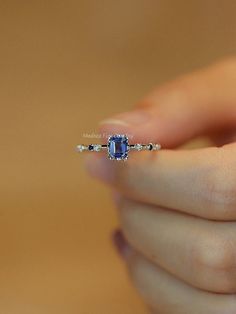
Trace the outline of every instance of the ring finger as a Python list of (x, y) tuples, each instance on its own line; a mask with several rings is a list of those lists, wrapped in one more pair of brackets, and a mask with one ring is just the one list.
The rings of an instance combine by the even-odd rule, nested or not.
[(234, 295), (221, 295), (203, 291), (189, 286), (183, 282), (175, 278), (171, 275), (149, 261), (130, 247), (123, 238), (121, 234), (116, 234), (115, 238), (115, 242), (118, 247), (119, 251), (125, 260), (132, 280), (136, 288), (150, 307), (158, 313), (167, 314), (223, 314), (233, 314), (236, 310), (236, 303)]
[(122, 229), (129, 243), (138, 251), (150, 260), (175, 276), (191, 285), (205, 290), (222, 293), (229, 293), (236, 292), (236, 222), (218, 222), (206, 220), (193, 216), (187, 215), (158, 207), (156, 207), (122, 198), (118, 198), (116, 202), (119, 209), (119, 213)]

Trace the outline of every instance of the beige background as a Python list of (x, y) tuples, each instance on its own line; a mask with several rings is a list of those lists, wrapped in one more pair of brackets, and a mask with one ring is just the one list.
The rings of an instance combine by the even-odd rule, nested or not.
[(96, 132), (97, 121), (114, 113), (131, 108), (136, 101), (157, 84), (189, 70), (209, 63), (219, 57), (234, 53), (236, 49), (236, 21), (235, 16), (236, 2), (232, 0), (172, 1), (127, 0), (115, 1), (71, 1), (4, 1), (0, 0), (0, 198), (0, 313), (7, 314), (63, 313), (72, 314), (145, 314), (145, 309), (128, 282), (121, 262), (117, 257), (109, 241), (110, 232), (117, 225), (115, 212), (106, 189), (98, 183), (87, 177), (83, 167), (83, 157), (74, 153), (74, 145), (84, 141), (81, 135), (85, 132)]

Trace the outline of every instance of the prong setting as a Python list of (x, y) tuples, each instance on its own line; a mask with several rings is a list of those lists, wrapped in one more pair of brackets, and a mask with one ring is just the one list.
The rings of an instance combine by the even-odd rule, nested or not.
[(133, 144), (129, 144), (128, 138), (126, 135), (122, 134), (117, 134), (109, 136), (107, 144), (91, 144), (87, 145), (81, 144), (76, 146), (76, 151), (79, 152), (88, 151), (95, 152), (99, 152), (105, 150), (107, 151), (108, 158), (111, 160), (119, 160), (117, 161), (123, 160), (123, 161), (127, 160), (129, 156), (129, 152), (132, 150), (137, 151), (149, 150), (150, 151), (156, 151), (161, 149), (161, 145), (159, 144), (155, 144), (151, 143), (147, 144), (139, 144), (141, 143)]
[(126, 135), (120, 134), (116, 134), (111, 136), (108, 138), (108, 155), (109, 159), (114, 160), (123, 160), (127, 159), (129, 148), (128, 138)]

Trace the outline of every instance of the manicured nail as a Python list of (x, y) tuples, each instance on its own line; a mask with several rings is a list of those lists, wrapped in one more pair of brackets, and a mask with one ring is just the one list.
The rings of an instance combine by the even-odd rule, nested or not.
[(106, 119), (99, 122), (100, 125), (107, 124), (112, 124), (124, 126), (128, 126), (130, 124), (126, 122), (118, 119), (119, 118), (108, 118), (110, 119)]
[(148, 111), (144, 110), (135, 110), (131, 112), (126, 112), (118, 115), (113, 118), (104, 120), (100, 122), (100, 125), (108, 124), (115, 125), (127, 126), (132, 125), (137, 125), (145, 123), (149, 121), (150, 119), (150, 115)]
[(128, 244), (124, 237), (122, 232), (120, 230), (116, 230), (113, 234), (112, 239), (113, 239), (113, 243), (116, 248), (118, 253), (122, 258), (126, 260), (130, 257), (132, 253), (132, 249), (131, 248)]

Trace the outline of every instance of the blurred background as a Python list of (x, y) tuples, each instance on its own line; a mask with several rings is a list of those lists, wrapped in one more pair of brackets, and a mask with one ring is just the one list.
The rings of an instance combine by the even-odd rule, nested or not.
[(90, 0), (8, 1), (0, 0), (0, 313), (9, 314), (65, 313), (70, 314), (145, 314), (146, 310), (129, 283), (123, 266), (110, 243), (110, 233), (117, 225), (116, 214), (106, 188), (88, 177), (83, 168), (83, 157), (74, 151), (76, 144), (91, 141), (83, 138), (83, 134), (96, 132), (99, 120), (130, 108), (149, 91), (157, 85), (180, 74), (208, 64), (219, 58), (236, 53), (236, 1), (200, 0), (196, 1), (148, 0), (95, 1)]

